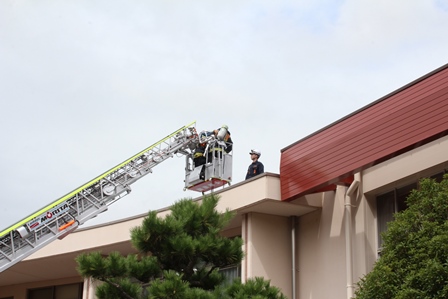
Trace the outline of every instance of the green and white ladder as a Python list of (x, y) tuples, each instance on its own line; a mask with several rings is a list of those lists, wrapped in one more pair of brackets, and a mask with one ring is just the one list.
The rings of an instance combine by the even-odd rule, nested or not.
[(0, 232), (0, 272), (12, 266), (56, 239), (61, 239), (89, 220), (108, 209), (108, 206), (131, 192), (130, 186), (145, 175), (152, 172), (152, 168), (176, 154), (190, 155), (198, 143), (198, 135), (195, 128), (196, 122), (183, 127), (92, 180), (8, 228)]

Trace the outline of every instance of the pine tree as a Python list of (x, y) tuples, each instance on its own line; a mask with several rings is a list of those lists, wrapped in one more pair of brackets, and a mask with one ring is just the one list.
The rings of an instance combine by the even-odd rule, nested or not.
[(445, 176), (443, 181), (439, 183), (431, 179), (423, 179), (420, 183), (420, 190), (414, 190), (407, 199), (408, 209), (396, 214), (394, 221), (388, 224), (388, 230), (383, 234), (384, 242), (384, 248), (381, 256), (375, 265), (373, 270), (364, 277), (358, 284), (359, 288), (356, 293), (356, 299), (425, 299), (430, 298), (437, 299), (448, 298), (448, 176)]
[[(129, 255), (125, 257), (118, 252), (114, 252), (105, 257), (98, 252), (82, 254), (77, 257), (78, 270), (81, 275), (86, 278), (90, 277), (103, 282), (97, 289), (97, 298), (105, 299), (131, 298), (135, 299), (146, 298), (194, 299), (229, 298), (283, 298), (278, 289), (267, 284), (259, 285), (259, 294), (280, 294), (279, 297), (253, 297), (249, 295), (242, 297), (233, 297), (236, 291), (245, 287), (237, 281), (228, 288), (223, 287), (224, 278), (218, 269), (240, 263), (243, 257), (241, 237), (229, 238), (222, 237), (220, 233), (235, 215), (228, 210), (222, 213), (217, 212), (216, 208), (219, 198), (215, 195), (209, 195), (204, 197), (201, 204), (187, 199), (180, 200), (171, 207), (171, 213), (164, 218), (158, 217), (155, 211), (149, 212), (140, 226), (131, 229), (131, 242), (139, 253)], [(265, 280), (259, 278), (259, 284)]]

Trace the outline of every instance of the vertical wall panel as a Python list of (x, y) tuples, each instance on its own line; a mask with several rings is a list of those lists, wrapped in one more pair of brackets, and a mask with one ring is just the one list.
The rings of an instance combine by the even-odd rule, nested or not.
[(373, 103), (333, 124), (282, 150), (280, 168), (280, 173), (282, 200), (288, 200), (311, 192), (334, 183), (358, 170), (362, 169), (395, 154), (411, 148), (439, 134), (448, 130), (448, 64), (438, 70)]

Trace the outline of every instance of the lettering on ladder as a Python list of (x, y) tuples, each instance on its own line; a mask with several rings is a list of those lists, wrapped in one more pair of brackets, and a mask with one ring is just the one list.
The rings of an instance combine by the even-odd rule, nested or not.
[(31, 231), (35, 230), (44, 224), (52, 220), (54, 216), (55, 216), (69, 210), (69, 205), (66, 201), (62, 203), (49, 210), (45, 213), (37, 217), (26, 224), (27, 228)]

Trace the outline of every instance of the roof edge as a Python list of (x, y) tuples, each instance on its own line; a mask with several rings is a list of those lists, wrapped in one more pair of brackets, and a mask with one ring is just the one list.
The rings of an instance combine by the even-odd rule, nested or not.
[(424, 75), (386, 95), (370, 103), (339, 119), (322, 128), (291, 144), (281, 149), (280, 152), (282, 153), (290, 148), (303, 141), (312, 137), (343, 121), (357, 114), (362, 111), (367, 109), (372, 106), (373, 106), (402, 91), (428, 78), (444, 69), (448, 68), (448, 63)]

